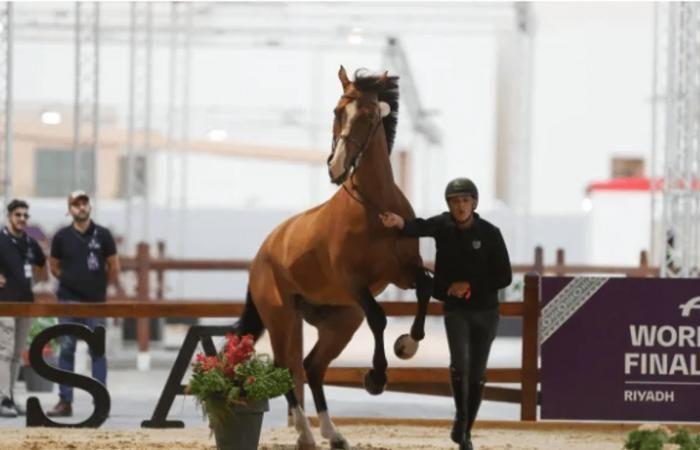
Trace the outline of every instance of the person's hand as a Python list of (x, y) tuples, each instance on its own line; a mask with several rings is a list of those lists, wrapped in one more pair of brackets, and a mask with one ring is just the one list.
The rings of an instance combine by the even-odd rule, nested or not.
[(401, 229), (403, 229), (405, 223), (404, 219), (400, 216), (394, 213), (390, 212), (384, 212), (379, 214), (379, 217), (385, 227), (391, 228), (394, 227)]
[(4, 276), (2, 275), (0, 275), (0, 288), (4, 287), (6, 283), (6, 280)]
[(449, 287), (447, 293), (450, 297), (451, 296), (468, 299), (471, 297), (471, 287), (469, 282), (453, 282)]

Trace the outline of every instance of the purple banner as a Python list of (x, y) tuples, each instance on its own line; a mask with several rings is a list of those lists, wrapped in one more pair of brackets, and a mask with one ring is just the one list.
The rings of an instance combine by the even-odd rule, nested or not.
[(660, 421), (700, 422), (700, 279), (594, 278), (590, 277), (574, 278), (544, 277), (542, 281), (542, 307), (540, 320), (542, 419)]

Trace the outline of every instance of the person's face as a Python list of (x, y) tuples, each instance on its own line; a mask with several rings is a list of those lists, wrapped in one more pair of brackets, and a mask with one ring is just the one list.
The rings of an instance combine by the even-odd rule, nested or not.
[(25, 230), (27, 222), (29, 218), (28, 209), (26, 208), (20, 207), (15, 209), (10, 213), (9, 218), (9, 224), (13, 231), (18, 232), (22, 232)]
[(85, 222), (90, 218), (91, 208), (90, 204), (88, 200), (84, 198), (79, 198), (72, 203), (70, 207), (70, 213), (74, 221), (79, 222)]
[(448, 199), (448, 204), (450, 212), (456, 222), (461, 223), (468, 221), (471, 217), (477, 205), (477, 200), (471, 195), (460, 195)]

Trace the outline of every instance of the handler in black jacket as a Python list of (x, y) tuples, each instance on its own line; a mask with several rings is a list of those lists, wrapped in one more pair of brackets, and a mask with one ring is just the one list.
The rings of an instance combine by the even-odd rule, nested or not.
[(446, 185), (445, 197), (450, 211), (427, 219), (404, 220), (400, 215), (388, 212), (379, 215), (385, 227), (397, 227), (405, 237), (433, 237), (436, 243), (435, 282), (433, 297), (444, 302), (444, 317), (451, 359), (451, 379), (456, 412), (451, 438), (460, 445), (460, 449), (472, 450), (471, 431), (482, 398), (487, 360), (499, 320), (497, 291), (510, 285), (512, 278), (511, 266), (507, 250), (499, 229), (475, 213), (479, 197), (476, 185), (470, 179), (458, 178)]

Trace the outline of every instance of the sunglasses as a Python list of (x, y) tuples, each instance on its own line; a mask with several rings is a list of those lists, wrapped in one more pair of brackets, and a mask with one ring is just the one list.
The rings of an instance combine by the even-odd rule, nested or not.
[(27, 213), (14, 213), (13, 216), (18, 218), (22, 218), (29, 219), (30, 217), (31, 216)]

